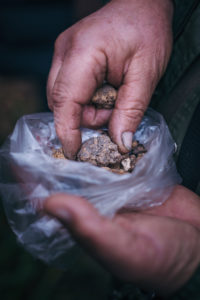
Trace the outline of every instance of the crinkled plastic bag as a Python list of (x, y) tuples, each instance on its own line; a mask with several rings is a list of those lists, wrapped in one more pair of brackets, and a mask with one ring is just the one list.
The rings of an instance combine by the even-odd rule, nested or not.
[[(25, 116), (18, 121), (13, 132), (0, 151), (0, 191), (8, 220), (20, 243), (32, 254), (48, 263), (65, 267), (67, 250), (75, 243), (65, 227), (57, 220), (41, 213), (42, 204), (46, 197), (57, 192), (80, 195), (86, 198), (98, 209), (101, 214), (112, 217), (116, 211), (125, 206), (137, 209), (143, 209), (162, 204), (169, 196), (174, 185), (181, 181), (176, 169), (173, 157), (175, 146), (163, 117), (158, 113), (149, 108), (135, 134), (134, 138), (144, 145), (148, 151), (137, 164), (133, 172), (129, 174), (119, 175), (87, 163), (64, 160), (52, 157), (52, 148), (60, 148), (60, 144), (55, 131), (52, 113), (42, 113)], [(84, 141), (99, 134), (97, 130), (82, 129), (82, 140)]]

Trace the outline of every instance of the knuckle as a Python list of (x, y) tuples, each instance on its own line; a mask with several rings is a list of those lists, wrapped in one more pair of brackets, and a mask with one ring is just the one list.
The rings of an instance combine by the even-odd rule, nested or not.
[[(88, 53), (90, 53), (94, 51), (95, 48), (96, 50), (96, 42), (92, 34), (89, 34), (88, 31), (80, 28), (79, 29), (75, 31), (71, 37), (71, 48), (75, 53), (79, 53), (83, 54), (85, 53), (88, 57)], [(87, 49), (85, 46), (87, 42)]]
[(142, 107), (132, 107), (126, 111), (125, 110), (125, 115), (126, 113), (129, 117), (129, 115), (135, 118), (139, 118), (138, 119), (142, 117), (144, 113), (144, 108)]
[(73, 46), (79, 45), (81, 40), (82, 40), (83, 35), (81, 31), (82, 30), (78, 30), (73, 34), (72, 38), (72, 42)]
[(55, 52), (59, 50), (61, 47), (63, 43), (63, 42), (65, 39), (67, 33), (65, 32), (68, 30), (65, 30), (65, 31), (59, 34), (54, 43), (54, 50)]
[(66, 100), (67, 96), (67, 92), (64, 84), (60, 82), (56, 83), (55, 83), (52, 93), (51, 97), (53, 102), (53, 105), (57, 108), (58, 108), (62, 107)]
[(121, 116), (129, 119), (135, 119), (139, 120), (143, 117), (145, 110), (143, 107), (137, 107), (133, 106), (135, 107), (123, 108), (119, 108)]
[(72, 40), (75, 42), (73, 43), (78, 43), (84, 39), (87, 38), (90, 31), (91, 26), (89, 26), (88, 22), (85, 20), (83, 19), (81, 20), (77, 23), (76, 24), (74, 27), (73, 33), (72, 36)]
[[(85, 34), (80, 28), (73, 32), (73, 34), (71, 36), (70, 41), (71, 51), (84, 51), (85, 49)], [(87, 40), (87, 37), (86, 38)]]
[(142, 108), (136, 109), (138, 108), (133, 108), (131, 113), (132, 117), (136, 120), (141, 120), (144, 114), (144, 109), (143, 108), (141, 109)]

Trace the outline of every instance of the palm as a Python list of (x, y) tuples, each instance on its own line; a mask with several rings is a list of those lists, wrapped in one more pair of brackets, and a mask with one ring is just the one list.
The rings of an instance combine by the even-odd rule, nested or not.
[[(195, 228), (186, 222), (172, 218), (142, 213), (126, 213), (118, 215), (115, 219), (118, 227), (119, 223), (123, 232), (123, 241), (118, 237), (120, 245), (120, 250), (121, 256), (120, 263), (116, 264), (117, 258), (112, 254), (112, 260), (106, 261), (111, 271), (118, 275), (122, 280), (131, 281), (145, 288), (150, 287), (154, 287), (159, 291), (166, 293), (170, 286), (170, 291), (176, 289), (188, 279), (194, 270), (197, 262), (197, 257), (194, 256), (195, 249), (198, 249), (197, 245), (199, 242), (199, 234)], [(125, 255), (121, 255), (124, 250)]]
[[(47, 212), (58, 217), (61, 221), (65, 223), (77, 241), (86, 248), (87, 251), (116, 276), (126, 281), (136, 283), (137, 285), (146, 289), (155, 290), (161, 293), (171, 292), (177, 289), (188, 280), (198, 265), (200, 257), (199, 251), (200, 241), (200, 235), (199, 231), (200, 225), (199, 217), (200, 207), (199, 197), (181, 186), (177, 186), (170, 197), (164, 205), (147, 210), (143, 212), (133, 212), (124, 209), (120, 212), (111, 220), (105, 218), (98, 215), (97, 211), (84, 199), (73, 196), (63, 195), (58, 195), (48, 199), (45, 205)], [(58, 213), (57, 207), (61, 211), (67, 211), (71, 216), (70, 220), (66, 220), (64, 216)]]

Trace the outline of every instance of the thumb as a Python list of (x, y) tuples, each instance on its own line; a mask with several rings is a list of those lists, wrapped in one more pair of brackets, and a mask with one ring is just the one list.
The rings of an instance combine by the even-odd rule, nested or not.
[[(49, 214), (57, 218), (67, 227), (74, 237), (88, 252), (92, 256), (96, 259), (108, 270), (120, 278), (127, 281), (139, 281), (147, 278), (149, 273), (147, 270), (150, 270), (155, 259), (155, 252), (154, 239), (144, 232), (149, 231), (150, 223), (145, 221), (145, 216), (143, 216), (141, 220), (140, 215), (135, 219), (135, 214), (128, 214), (128, 218), (118, 215), (112, 220), (100, 216), (95, 208), (86, 200), (80, 197), (66, 194), (59, 194), (49, 197), (44, 204), (44, 210)], [(155, 218), (155, 216), (149, 216), (149, 218)]]
[(94, 206), (85, 199), (77, 196), (64, 194), (58, 194), (52, 196), (47, 199), (44, 204), (44, 210), (49, 214), (59, 219), (69, 230), (72, 234), (75, 239), (83, 246), (93, 254), (96, 253), (97, 256), (103, 256), (103, 252), (105, 254), (110, 247), (110, 238), (115, 230), (111, 221), (99, 215), (98, 211), (94, 207)]
[(118, 94), (114, 109), (109, 123), (109, 133), (113, 141), (118, 145), (120, 150), (125, 153), (131, 150), (132, 146), (132, 142), (133, 136), (146, 110), (149, 103), (155, 86), (154, 81), (148, 71), (143, 70), (143, 63), (139, 65), (135, 66), (134, 65), (130, 68), (125, 77), (123, 83), (118, 90)]

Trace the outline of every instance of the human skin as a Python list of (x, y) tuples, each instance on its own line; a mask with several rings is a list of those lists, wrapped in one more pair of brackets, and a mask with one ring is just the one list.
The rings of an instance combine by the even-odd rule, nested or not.
[[(62, 144), (66, 156), (71, 159), (75, 158), (81, 144), (80, 126), (92, 128), (97, 128), (109, 123), (109, 135), (118, 146), (122, 153), (128, 152), (132, 140), (132, 136), (136, 129), (149, 103), (154, 90), (165, 70), (171, 53), (172, 43), (172, 32), (171, 28), (173, 13), (172, 0), (112, 0), (105, 6), (77, 23), (59, 35), (55, 43), (54, 54), (47, 85), (47, 95), (49, 107), (54, 113), (56, 132)], [(118, 97), (113, 111), (100, 109), (96, 109), (88, 104), (97, 87), (101, 86), (104, 79), (118, 89)]]
[(104, 266), (108, 270), (123, 281), (133, 283), (142, 288), (148, 291), (154, 291), (158, 294), (166, 296), (172, 293), (184, 285), (198, 267), (200, 259), (200, 198), (195, 194), (182, 186), (176, 186), (168, 200), (163, 205), (139, 212), (126, 210), (117, 213), (113, 219), (109, 219), (99, 215), (96, 209), (85, 199), (75, 196), (63, 194), (54, 195), (45, 201), (44, 208), (47, 213), (57, 218), (68, 228), (75, 240), (83, 246), (86, 250), (92, 256)]
[[(158, 82), (165, 70), (170, 56), (172, 45), (172, 38), (171, 27), (173, 11), (172, 0), (113, 0), (107, 5), (93, 14), (82, 20), (61, 34), (56, 41), (53, 60), (48, 80), (47, 93), (49, 106), (54, 112), (56, 131), (62, 143), (66, 156), (74, 158), (80, 146), (80, 126), (95, 128), (99, 127), (109, 122), (109, 133), (112, 139), (119, 147), (122, 152), (126, 152), (133, 133), (136, 129), (149, 103), (152, 94)], [(199, 264), (200, 256), (200, 217), (200, 198), (183, 186), (176, 186), (170, 198), (161, 206), (140, 212), (124, 210), (120, 212), (111, 220), (99, 215), (95, 208), (86, 200), (82, 198), (63, 194), (54, 195), (46, 200), (44, 208), (47, 213), (57, 218), (68, 228), (75, 239), (96, 259), (107, 269), (116, 276), (127, 282), (131, 282), (147, 290), (154, 291), (163, 296), (174, 292), (187, 282)], [(97, 87), (101, 85), (104, 79), (119, 89), (117, 101), (113, 111), (103, 110), (97, 110), (87, 105)], [(122, 137), (123, 132), (128, 132), (126, 142)]]

